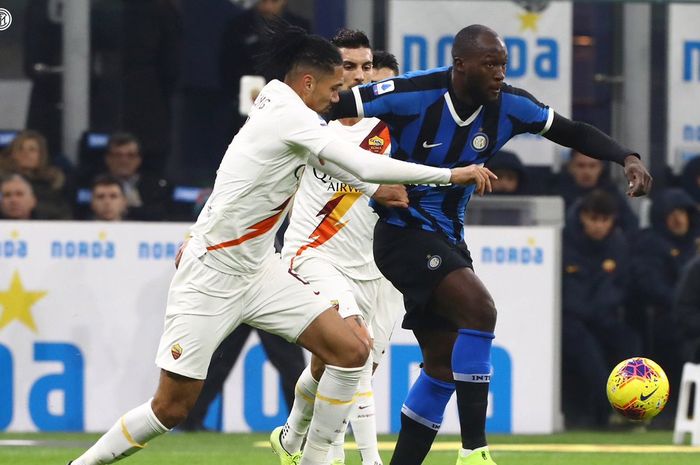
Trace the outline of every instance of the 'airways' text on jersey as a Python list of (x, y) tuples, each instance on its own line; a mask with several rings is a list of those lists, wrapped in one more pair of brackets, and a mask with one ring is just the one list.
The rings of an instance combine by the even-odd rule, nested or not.
[[(554, 112), (523, 90), (503, 84), (498, 99), (476, 109), (470, 114), (465, 114), (451, 88), (451, 66), (406, 74), (392, 79), (393, 87), (383, 92), (374, 92), (376, 84), (352, 88), (352, 93), (342, 93), (338, 111), (344, 116), (353, 111), (361, 116), (374, 116), (386, 122), (390, 129), (392, 158), (433, 166), (450, 168), (484, 163), (510, 139), (520, 133), (544, 134), (552, 123)], [(399, 226), (420, 228), (444, 233), (455, 242), (462, 240), (465, 209), (475, 186), (409, 186), (410, 207), (406, 209), (387, 208), (372, 204), (383, 221)]]

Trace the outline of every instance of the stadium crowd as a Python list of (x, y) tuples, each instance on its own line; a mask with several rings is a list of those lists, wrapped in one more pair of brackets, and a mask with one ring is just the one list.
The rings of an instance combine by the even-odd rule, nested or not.
[[(9, 220), (194, 221), (210, 189), (201, 180), (211, 181), (225, 146), (244, 121), (237, 111), (240, 76), (254, 73), (252, 60), (266, 16), (277, 15), (308, 29), (308, 23), (284, 11), (284, 2), (261, 2), (242, 14), (231, 2), (220, 2), (221, 14), (204, 37), (182, 32), (184, 15), (177, 15), (168, 2), (142, 2), (143, 11), (134, 17), (147, 21), (146, 9), (168, 27), (142, 32), (153, 40), (133, 42), (134, 49), (145, 43), (170, 49), (166, 57), (162, 49), (140, 48), (160, 59), (139, 61), (160, 64), (162, 68), (146, 69), (131, 74), (149, 82), (144, 99), (124, 90), (121, 102), (142, 102), (138, 108), (124, 109), (123, 118), (97, 118), (98, 131), (85, 133), (75, 165), (59, 152), (54, 127), (59, 124), (51, 113), (30, 110), (27, 130), (14, 131), (0, 154), (0, 219)], [(562, 343), (563, 407), (568, 427), (606, 427), (611, 416), (603, 388), (611, 366), (625, 358), (644, 354), (667, 369), (673, 392), (677, 391), (683, 361), (700, 361), (700, 226), (700, 159), (689, 160), (679, 177), (670, 176), (664, 189), (652, 192), (650, 207), (638, 215), (614, 180), (606, 164), (573, 151), (560, 171), (542, 174), (523, 164), (515, 152), (501, 151), (486, 165), (500, 178), (494, 184), (494, 195), (559, 195), (566, 204), (566, 223), (562, 233)], [(176, 79), (180, 84), (185, 112), (193, 121), (191, 128), (207, 126), (204, 135), (180, 134), (171, 139), (169, 97)], [(168, 179), (169, 151), (177, 144), (182, 146), (181, 169), (176, 184)], [(205, 59), (196, 52), (198, 42), (215, 43), (221, 62), (198, 62)], [(105, 66), (115, 54), (99, 41), (105, 32), (96, 35), (95, 54)], [(109, 83), (95, 75), (96, 99), (105, 98)], [(176, 66), (173, 49), (181, 50), (181, 60), (192, 62), (190, 66)], [(203, 71), (195, 75), (185, 70), (176, 78), (173, 69)], [(150, 127), (148, 121), (165, 121), (164, 127)], [(32, 109), (40, 104), (40, 96), (32, 95)], [(28, 52), (27, 60), (39, 59)], [(42, 91), (40, 81), (34, 91)], [(154, 95), (164, 96), (154, 103)], [(123, 62), (121, 70), (132, 65)]]

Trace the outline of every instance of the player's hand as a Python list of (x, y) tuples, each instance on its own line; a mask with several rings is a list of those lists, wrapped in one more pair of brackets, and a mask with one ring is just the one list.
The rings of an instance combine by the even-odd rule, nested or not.
[(638, 157), (633, 155), (628, 155), (624, 161), (624, 171), (629, 183), (627, 193), (628, 196), (632, 197), (636, 197), (648, 194), (650, 192), (652, 184), (652, 177), (644, 165)]
[(188, 236), (182, 243), (179, 248), (175, 258), (175, 265), (176, 269), (177, 269), (179, 265), (182, 258), (183, 253), (190, 239)]
[(451, 170), (452, 174), (450, 181), (451, 183), (464, 185), (475, 184), (476, 188), (475, 192), (480, 195), (483, 195), (487, 192), (492, 192), (491, 180), (498, 179), (496, 175), (487, 168), (477, 165), (471, 165), (466, 167), (454, 168)]
[(406, 189), (403, 185), (380, 185), (376, 192), (372, 196), (373, 199), (382, 205), (389, 207), (400, 208), (408, 208), (409, 204), (409, 201)]

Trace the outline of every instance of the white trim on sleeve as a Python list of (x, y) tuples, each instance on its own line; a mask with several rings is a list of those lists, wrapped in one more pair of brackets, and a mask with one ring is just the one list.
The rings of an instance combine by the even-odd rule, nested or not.
[(548, 109), (548, 115), (547, 120), (545, 126), (542, 131), (539, 132), (538, 135), (544, 135), (550, 129), (553, 122), (554, 116), (554, 111), (551, 107), (549, 108)]
[(351, 89), (355, 100), (355, 101), (357, 113), (358, 118), (364, 118), (364, 112), (362, 99), (360, 93), (359, 86), (355, 86)]

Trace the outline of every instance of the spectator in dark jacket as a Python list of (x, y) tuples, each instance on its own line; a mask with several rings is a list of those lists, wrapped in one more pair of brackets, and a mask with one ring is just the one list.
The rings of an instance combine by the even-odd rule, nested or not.
[(665, 313), (669, 312), (672, 306), (674, 290), (682, 269), (695, 254), (696, 248), (696, 241), (700, 235), (700, 216), (693, 200), (684, 190), (673, 188), (662, 192), (654, 199), (651, 210), (651, 227), (641, 231), (635, 241), (633, 266), (634, 280), (636, 284), (635, 294), (640, 301), (650, 303), (658, 312)]
[[(653, 201), (651, 212), (651, 227), (640, 232), (634, 246), (633, 273), (634, 290), (631, 294), (628, 319), (631, 324), (640, 326), (645, 338), (645, 352), (664, 368), (669, 378), (672, 391), (677, 390), (682, 368), (682, 348), (679, 342), (685, 322), (676, 320), (673, 310), (674, 296), (683, 268), (697, 253), (697, 241), (700, 236), (700, 215), (693, 199), (683, 189), (673, 188), (661, 192)], [(666, 410), (672, 415), (674, 396)]]
[(700, 205), (700, 157), (696, 157), (687, 162), (680, 177), (680, 182), (681, 186), (693, 199), (697, 205)]
[(28, 220), (36, 218), (35, 209), (37, 204), (37, 200), (33, 192), (31, 184), (22, 176), (18, 174), (13, 174), (0, 179), (0, 219), (15, 220)]
[(607, 425), (610, 412), (603, 387), (611, 368), (617, 361), (639, 354), (640, 340), (636, 332), (624, 323), (622, 308), (627, 293), (629, 277), (629, 256), (625, 237), (617, 225), (618, 204), (612, 195), (602, 190), (594, 190), (573, 205), (567, 212), (567, 220), (563, 238), (563, 263), (562, 292), (563, 314), (562, 321), (563, 405), (568, 425), (572, 427), (595, 427)]
[[(225, 29), (222, 41), (221, 58), (221, 65), (222, 81), (225, 87), (237, 101), (238, 100), (240, 80), (243, 75), (261, 75), (256, 58), (262, 50), (266, 21), (276, 18), (280, 18), (293, 25), (308, 31), (310, 26), (308, 21), (287, 11), (286, 8), (287, 0), (258, 0), (255, 5), (232, 19)], [(231, 115), (238, 120), (231, 138), (235, 134), (246, 119), (238, 115)], [(268, 82), (273, 79), (280, 79), (284, 77), (271, 72), (263, 76)]]
[(51, 164), (46, 140), (41, 133), (31, 130), (24, 130), (15, 137), (5, 153), (0, 159), (0, 176), (6, 176), (10, 174), (20, 174), (30, 183), (37, 202), (35, 214), (39, 217), (45, 219), (69, 219), (71, 215), (70, 207), (65, 198), (66, 175), (59, 169)]
[[(123, 190), (126, 197), (130, 219), (145, 221), (160, 221), (169, 219), (172, 212), (172, 188), (166, 179), (140, 170), (142, 161), (139, 142), (133, 135), (126, 133), (116, 133), (111, 136), (105, 156), (105, 163), (107, 167), (107, 174), (116, 178), (122, 183)], [(83, 184), (86, 188), (91, 189), (93, 180), (86, 180)], [(91, 214), (84, 211), (80, 217), (87, 217)]]
[(603, 162), (589, 157), (577, 151), (572, 151), (570, 158), (565, 169), (556, 177), (552, 194), (560, 195), (564, 198), (566, 209), (570, 208), (574, 202), (595, 189), (601, 189), (614, 196), (618, 204), (617, 224), (626, 234), (638, 230), (639, 226), (638, 219), (630, 207), (626, 198), (609, 178)]
[(682, 352), (681, 357), (682, 361), (691, 361), (695, 363), (700, 363), (700, 253), (690, 261), (684, 269), (676, 290), (674, 304), (674, 319), (678, 325), (680, 338), (677, 342)]
[(486, 165), (498, 178), (492, 182), (492, 194), (501, 195), (522, 195), (526, 193), (527, 185), (527, 178), (524, 166), (519, 157), (513, 152), (501, 150), (492, 157)]

